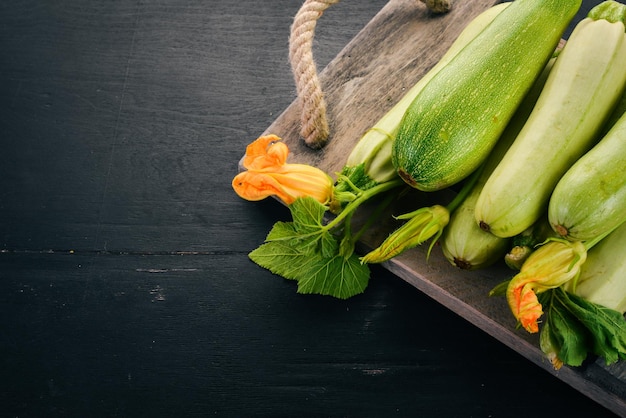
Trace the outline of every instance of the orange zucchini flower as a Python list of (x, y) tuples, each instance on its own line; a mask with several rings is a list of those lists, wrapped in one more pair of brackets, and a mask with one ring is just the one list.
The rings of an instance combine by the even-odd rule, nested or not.
[(532, 253), (524, 263), (519, 272), (509, 283), (506, 293), (507, 300), (512, 313), (522, 326), (530, 333), (538, 333), (538, 320), (543, 313), (542, 307), (537, 298), (537, 294), (550, 289), (556, 288), (571, 280), (576, 280), (579, 276), (581, 267), (587, 256), (587, 251), (582, 242), (576, 241), (572, 242), (559, 239), (551, 239)]
[(300, 197), (310, 196), (323, 204), (329, 203), (333, 193), (333, 180), (323, 171), (310, 165), (285, 163), (290, 150), (277, 135), (267, 135), (259, 138), (247, 146), (243, 164), (246, 170), (235, 176), (232, 182), (232, 186), (236, 193), (245, 200), (258, 201), (270, 196), (278, 196), (287, 206)]

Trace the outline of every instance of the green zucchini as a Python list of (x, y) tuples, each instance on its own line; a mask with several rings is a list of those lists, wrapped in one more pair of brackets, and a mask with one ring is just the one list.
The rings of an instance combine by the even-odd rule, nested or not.
[(593, 239), (613, 229), (626, 219), (626, 115), (623, 115), (608, 133), (590, 150), (573, 165), (558, 182), (549, 200), (548, 218), (554, 231), (568, 239), (585, 241)]
[(369, 129), (365, 133), (357, 143), (349, 155), (335, 186), (335, 192), (350, 192), (356, 187), (363, 190), (396, 178), (397, 174), (391, 159), (392, 142), (396, 136), (404, 114), (414, 99), (428, 82), (444, 67), (470, 42), (492, 22), (494, 18), (510, 5), (510, 1), (491, 6), (471, 20), (461, 32), (438, 62), (411, 87), (398, 102)]
[(392, 150), (392, 161), (400, 177), (411, 186), (424, 191), (440, 190), (461, 181), (478, 168), (494, 146), (513, 114), (552, 55), (564, 31), (580, 7), (581, 0), (515, 0), (504, 10), (475, 38), (432, 78), (413, 101), (403, 116)]
[[(614, 6), (612, 1), (603, 3), (592, 10), (587, 17), (576, 25), (567, 43), (558, 57), (535, 107), (526, 124), (483, 188), (475, 207), (476, 220), (483, 229), (502, 237), (513, 237), (525, 230), (546, 213), (550, 195), (561, 177), (597, 140), (603, 125), (618, 100), (626, 82), (626, 37), (623, 23), (618, 20), (611, 22), (606, 19), (615, 13), (603, 14), (598, 12)], [(626, 6), (617, 3), (622, 11), (623, 17)]]
[(510, 247), (510, 240), (506, 238), (501, 238), (482, 230), (475, 222), (474, 208), (479, 195), (488, 178), (512, 143), (523, 126), (534, 106), (556, 58), (552, 58), (548, 63), (526, 97), (524, 99), (493, 149), (482, 166), (480, 175), (468, 194), (458, 208), (451, 213), (449, 222), (440, 239), (441, 248), (445, 258), (452, 264), (462, 269), (474, 270), (486, 267), (502, 259), (504, 255)]
[[(464, 270), (474, 270), (486, 267), (501, 259), (509, 247), (509, 239), (498, 237), (482, 230), (474, 221), (474, 206), (482, 185), (485, 181), (481, 181), (484, 176), (481, 174), (471, 191), (458, 208), (450, 214), (450, 219), (440, 238), (440, 242), (443, 255), (452, 265)], [(493, 150), (496, 152), (500, 141)]]

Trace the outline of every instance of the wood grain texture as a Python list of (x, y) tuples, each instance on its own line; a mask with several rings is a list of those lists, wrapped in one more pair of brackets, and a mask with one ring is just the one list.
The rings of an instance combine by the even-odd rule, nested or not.
[[(334, 417), (377, 417), (388, 414), (399, 416), (522, 416), (518, 412), (537, 410), (536, 416), (548, 417), (562, 410), (584, 411), (595, 416), (612, 416), (545, 373), (465, 321), (389, 273), (376, 269), (367, 295), (344, 301), (298, 295), (275, 277), (256, 273), (231, 254), (215, 255), (73, 254), (61, 253), (3, 254), (1, 306), (3, 378), (0, 382), (3, 406), (18, 416), (78, 417), (83, 416), (165, 417), (175, 416)], [(511, 406), (512, 398), (533, 398), (538, 392), (551, 394), (534, 399), (532, 406)], [(554, 406), (554, 398), (567, 399), (567, 406)]]

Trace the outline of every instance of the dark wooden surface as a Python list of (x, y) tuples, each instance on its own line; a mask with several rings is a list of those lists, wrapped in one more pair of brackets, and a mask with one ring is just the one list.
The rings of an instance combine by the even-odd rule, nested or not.
[[(345, 301), (296, 294), (294, 284), (274, 276), (250, 262), (246, 254), (260, 244), (275, 221), (289, 219), (286, 209), (275, 201), (243, 202), (229, 187), (246, 144), (263, 132), (294, 99), (295, 89), (288, 64), (287, 45), (289, 26), (302, 2), (294, 0), (228, 1), (161, 0), (157, 1), (28, 0), (0, 5), (0, 141), (0, 416), (13, 417), (378, 417), (382, 416), (501, 417), (576, 415), (611, 416), (606, 410), (381, 268), (375, 268), (367, 293)], [(330, 8), (317, 25), (315, 59), (323, 68), (385, 4), (385, 0), (345, 1)]]

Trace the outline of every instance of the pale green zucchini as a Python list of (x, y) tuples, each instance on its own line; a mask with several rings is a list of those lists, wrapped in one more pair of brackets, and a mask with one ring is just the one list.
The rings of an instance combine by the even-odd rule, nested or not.
[[(577, 24), (568, 41), (557, 59), (535, 108), (521, 132), (485, 185), (478, 199), (475, 210), (476, 220), (483, 229), (501, 237), (510, 237), (522, 232), (546, 213), (549, 197), (561, 176), (597, 141), (599, 132), (620, 96), (626, 82), (626, 37), (622, 21), (608, 22), (597, 8), (614, 5), (604, 2), (589, 13), (595, 18), (587, 17)], [(626, 7), (618, 3), (623, 11)]]
[(479, 195), (488, 178), (510, 146), (525, 123), (531, 112), (544, 85), (556, 58), (552, 58), (548, 63), (519, 107), (497, 143), (485, 161), (480, 175), (470, 191), (458, 208), (450, 216), (450, 220), (441, 237), (440, 242), (443, 254), (450, 263), (462, 269), (474, 270), (486, 267), (502, 259), (504, 255), (510, 248), (510, 240), (506, 238), (501, 238), (482, 230), (475, 222), (474, 208)]
[(622, 116), (626, 111), (626, 90), (624, 90), (620, 99), (619, 99), (612, 112), (602, 130), (601, 136), (604, 136), (615, 124)]
[[(486, 267), (501, 259), (509, 247), (509, 239), (497, 237), (480, 229), (474, 220), (474, 206), (483, 183), (479, 184), (484, 176), (481, 176), (468, 195), (457, 209), (451, 213), (449, 222), (439, 240), (444, 257), (453, 265), (464, 270), (474, 270)], [(499, 142), (494, 149), (492, 153), (497, 154)]]
[(431, 191), (443, 189), (464, 179), (480, 165), (490, 152), (517, 108), (553, 53), (565, 29), (580, 7), (581, 0), (515, 0), (503, 11), (475, 38), (430, 80), (407, 109), (392, 148), (392, 161), (399, 175), (410, 185), (420, 190)]
[(626, 312), (626, 222), (622, 224), (588, 251), (587, 258), (581, 268), (581, 272), (577, 281), (571, 281), (563, 285), (565, 289), (592, 302), (623, 313)]
[(623, 115), (608, 133), (570, 168), (558, 182), (549, 200), (548, 219), (555, 232), (568, 239), (585, 241), (593, 239), (613, 229), (626, 219), (626, 115)]

